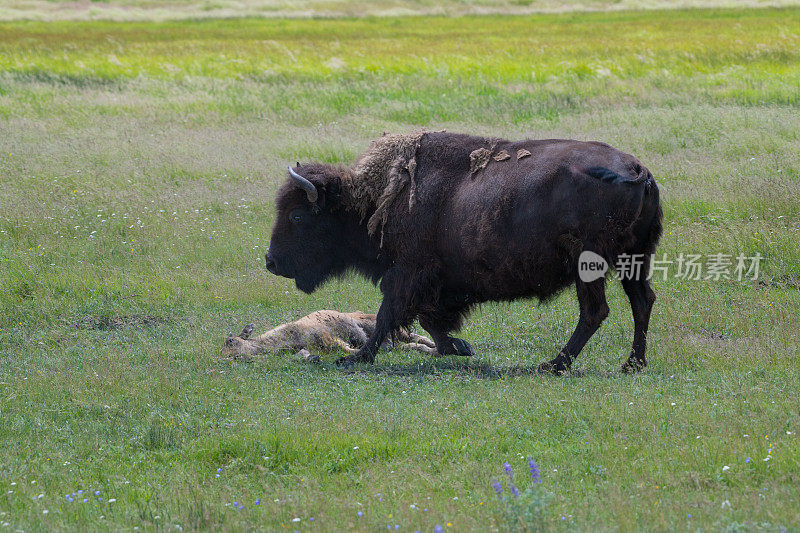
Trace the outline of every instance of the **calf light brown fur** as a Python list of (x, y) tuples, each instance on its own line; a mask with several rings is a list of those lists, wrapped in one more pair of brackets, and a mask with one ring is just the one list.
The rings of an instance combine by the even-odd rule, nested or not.
[[(278, 326), (255, 338), (250, 338), (255, 326), (249, 323), (237, 337), (230, 333), (225, 341), (222, 352), (223, 357), (250, 362), (270, 354), (285, 352), (295, 352), (306, 361), (320, 360), (318, 356), (312, 355), (311, 350), (318, 350), (328, 352), (339, 349), (351, 354), (358, 352), (375, 330), (376, 315), (359, 312), (345, 313), (329, 310), (317, 311), (295, 321)], [(401, 329), (395, 332), (395, 339), (400, 342), (399, 348), (406, 350), (415, 350), (430, 355), (437, 355), (434, 342), (425, 337)]]

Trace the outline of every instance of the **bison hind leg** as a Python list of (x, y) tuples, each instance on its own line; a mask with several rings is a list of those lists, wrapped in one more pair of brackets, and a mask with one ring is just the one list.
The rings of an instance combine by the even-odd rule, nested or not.
[(623, 279), (622, 284), (630, 302), (634, 320), (634, 338), (632, 351), (627, 361), (623, 365), (621, 370), (625, 373), (634, 373), (645, 368), (647, 364), (645, 354), (647, 333), (649, 325), (650, 314), (656, 297), (647, 279)]
[(568, 371), (574, 359), (580, 352), (591, 337), (598, 329), (609, 313), (609, 308), (606, 301), (605, 292), (605, 277), (588, 283), (578, 279), (576, 283), (580, 313), (578, 323), (574, 332), (567, 343), (558, 355), (552, 360), (541, 364), (538, 368), (539, 372), (551, 373), (557, 375), (562, 375)]
[(461, 323), (462, 317), (462, 312), (440, 312), (433, 313), (429, 313), (419, 316), (420, 325), (432, 336), (438, 355), (446, 355), (469, 356), (474, 355), (474, 351), (471, 345), (465, 340), (450, 336), (448, 332), (458, 329)]

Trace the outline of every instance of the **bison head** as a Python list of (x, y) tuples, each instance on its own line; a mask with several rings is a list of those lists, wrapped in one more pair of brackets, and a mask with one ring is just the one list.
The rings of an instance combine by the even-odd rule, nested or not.
[[(289, 169), (289, 177), (279, 192), (276, 200), (277, 212), (268, 253), (266, 255), (266, 267), (271, 273), (294, 279), (297, 287), (304, 292), (311, 293), (326, 280), (352, 269), (362, 270), (377, 254), (358, 215), (343, 206), (341, 200), (342, 175), (350, 170), (343, 167), (317, 164), (309, 164)], [(374, 277), (371, 271), (367, 274)]]

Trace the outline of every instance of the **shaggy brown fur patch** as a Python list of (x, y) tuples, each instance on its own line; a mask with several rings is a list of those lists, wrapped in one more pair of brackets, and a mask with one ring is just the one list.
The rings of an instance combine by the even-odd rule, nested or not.
[(371, 143), (370, 147), (357, 159), (350, 175), (350, 183), (344, 184), (347, 206), (356, 210), (364, 218), (372, 208), (376, 209), (367, 222), (370, 235), (382, 229), (387, 219), (389, 208), (401, 192), (410, 184), (411, 188), (409, 195), (409, 210), (413, 206), (415, 199), (416, 154), (422, 138), (428, 132), (418, 132), (406, 134), (386, 134)]

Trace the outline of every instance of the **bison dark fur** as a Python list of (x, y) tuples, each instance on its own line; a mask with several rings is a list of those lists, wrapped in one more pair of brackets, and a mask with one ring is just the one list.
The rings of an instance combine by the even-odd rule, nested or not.
[(638, 276), (621, 281), (632, 306), (635, 328), (633, 349), (622, 370), (633, 371), (644, 368), (648, 323), (655, 296), (646, 278), (650, 258), (660, 238), (662, 213), (658, 189), (651, 173), (634, 157), (603, 143), (568, 140), (510, 141), (438, 132), (409, 136), (391, 136), (378, 139), (353, 167), (316, 164), (298, 165), (277, 196), (277, 216), (266, 261), (270, 272), (295, 279), (298, 288), (309, 293), (329, 278), (353, 270), (378, 283), (384, 296), (373, 335), (359, 352), (341, 359), (341, 363), (372, 362), (381, 343), (392, 330), (410, 325), (415, 319), (429, 332), (440, 354), (471, 355), (469, 343), (451, 336), (474, 305), (488, 301), (507, 301), (523, 298), (548, 299), (576, 283), (580, 317), (574, 333), (559, 354), (540, 369), (563, 374), (608, 314), (604, 277), (586, 284), (578, 275), (578, 257), (584, 249), (597, 253), (613, 266), (621, 254), (644, 254), (648, 259)]

